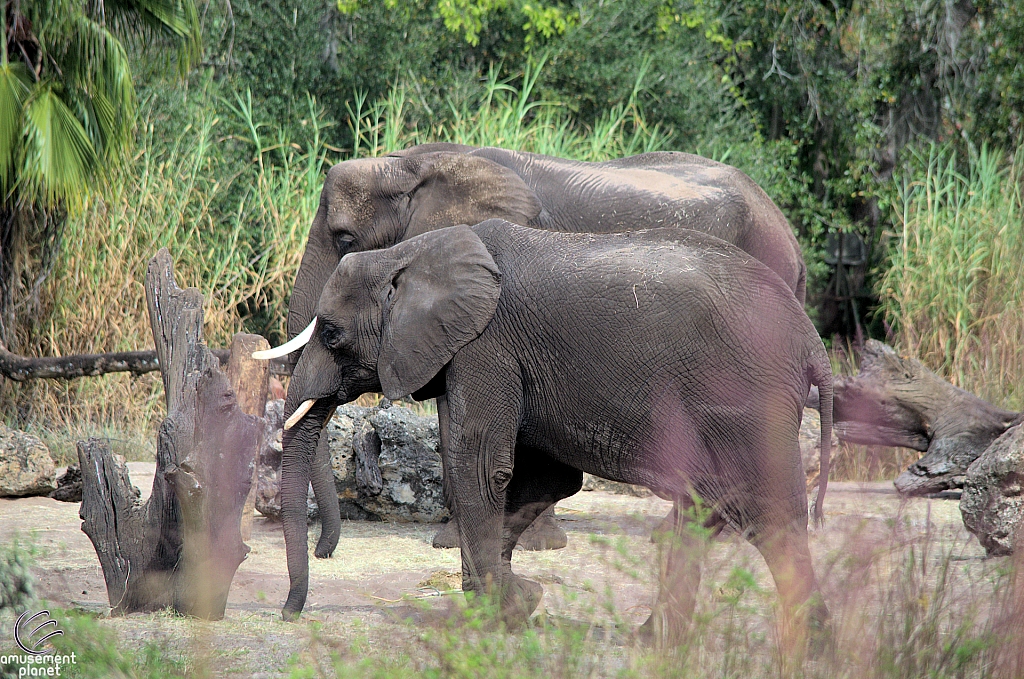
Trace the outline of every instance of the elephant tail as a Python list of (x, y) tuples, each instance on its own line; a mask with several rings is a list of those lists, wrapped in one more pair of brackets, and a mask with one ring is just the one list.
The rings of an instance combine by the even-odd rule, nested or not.
[(823, 350), (821, 355), (812, 368), (812, 382), (818, 386), (819, 396), (820, 426), (820, 467), (818, 491), (813, 503), (812, 513), (815, 524), (820, 527), (824, 524), (823, 504), (829, 476), (833, 419), (833, 377), (830, 363)]

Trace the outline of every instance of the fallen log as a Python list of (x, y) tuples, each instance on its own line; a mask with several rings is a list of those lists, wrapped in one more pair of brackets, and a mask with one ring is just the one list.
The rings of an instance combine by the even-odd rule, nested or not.
[[(115, 614), (156, 610), (170, 606), (180, 613), (208, 619), (222, 619), (233, 574), (250, 549), (241, 538), (240, 523), (263, 430), (263, 419), (243, 413), (227, 376), (219, 368), (219, 363), (202, 341), (202, 295), (195, 289), (180, 290), (174, 282), (170, 256), (164, 248), (150, 262), (146, 283), (149, 312), (165, 390), (168, 413), (159, 430), (153, 491), (147, 503), (142, 504), (123, 464), (102, 441), (94, 439), (80, 443), (78, 450), (83, 479), (82, 527), (94, 544), (104, 572), (110, 605)], [(237, 337), (233, 344), (244, 350), (259, 336)], [(261, 375), (248, 373), (266, 392), (266, 367)], [(256, 387), (237, 388), (245, 392), (260, 389)]]
[(897, 491), (906, 495), (923, 495), (963, 486), (967, 468), (996, 439), (1010, 427), (1021, 422), (1023, 414), (1002, 409), (944, 380), (915, 359), (900, 357), (890, 346), (868, 339), (860, 355), (861, 373), (852, 377), (836, 377), (834, 393), (834, 427), (840, 440), (861, 444), (905, 447), (927, 453), (895, 479)]
[[(137, 376), (159, 370), (160, 366), (156, 350), (151, 350), (72, 355), (61, 357), (28, 358), (9, 352), (0, 344), (0, 373), (9, 379), (20, 382), (36, 379), (63, 379), (68, 380), (120, 372), (129, 372)], [(292, 367), (286, 356), (269, 361), (271, 375), (290, 375)], [(227, 349), (214, 349), (210, 352), (218, 359), (222, 367), (227, 365), (231, 351)]]

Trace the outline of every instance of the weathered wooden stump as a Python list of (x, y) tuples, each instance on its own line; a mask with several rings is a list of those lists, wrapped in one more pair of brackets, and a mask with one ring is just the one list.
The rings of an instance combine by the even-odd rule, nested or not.
[[(262, 419), (244, 413), (227, 376), (202, 340), (202, 295), (195, 289), (180, 290), (174, 282), (170, 254), (163, 248), (150, 263), (146, 279), (147, 299), (169, 412), (158, 433), (156, 471), (151, 498), (143, 505), (122, 464), (103, 443), (94, 439), (78, 444), (83, 479), (82, 527), (94, 544), (104, 571), (110, 605), (115, 613), (154, 610), (170, 606), (181, 613), (214, 620), (223, 617), (228, 591), (236, 569), (250, 550), (241, 537), (240, 524), (250, 488), (263, 429)], [(247, 382), (238, 388), (249, 402), (261, 384), (265, 395), (267, 379), (265, 366), (262, 373), (245, 368), (233, 372)], [(250, 354), (254, 338), (236, 336), (233, 346)]]
[(909, 495), (922, 495), (962, 487), (967, 469), (995, 439), (1021, 420), (1021, 414), (999, 408), (964, 390), (957, 388), (928, 369), (917, 359), (900, 357), (891, 347), (874, 340), (868, 340), (860, 356), (861, 370), (857, 376), (836, 379), (834, 403), (834, 427), (841, 440), (870, 445), (901, 446), (927, 453), (900, 475), (895, 482), (898, 492)]

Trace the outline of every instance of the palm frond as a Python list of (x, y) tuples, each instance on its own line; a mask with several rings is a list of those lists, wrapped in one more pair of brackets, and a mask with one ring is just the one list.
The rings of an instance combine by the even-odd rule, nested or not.
[(30, 82), (27, 68), (22, 63), (3, 60), (0, 64), (0, 203), (7, 196), (15, 180), (15, 171), (21, 146), (22, 119), (24, 102), (28, 99)]
[(81, 205), (81, 199), (88, 189), (97, 164), (97, 154), (82, 124), (55, 90), (53, 83), (45, 81), (37, 85), (24, 110), (25, 159), (22, 174), (22, 188), (30, 198), (45, 204), (63, 203), (73, 210)]
[(62, 93), (72, 109), (76, 111), (96, 151), (106, 160), (117, 160), (130, 143), (136, 108), (136, 100), (129, 60), (123, 45), (106, 27), (81, 14), (73, 24), (73, 30), (66, 34), (59, 45), (52, 45), (51, 52), (65, 76), (66, 88)]
[(179, 71), (184, 75), (190, 66), (201, 57), (201, 30), (198, 10), (194, 0), (106, 0), (105, 6), (116, 24), (120, 26), (130, 26), (132, 31), (138, 33), (140, 27), (172, 39), (178, 51)]

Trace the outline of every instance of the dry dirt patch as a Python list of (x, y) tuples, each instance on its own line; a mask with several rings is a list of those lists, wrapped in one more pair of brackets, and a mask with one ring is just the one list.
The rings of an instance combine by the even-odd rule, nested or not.
[[(206, 623), (165, 614), (137, 614), (105, 621), (127, 646), (153, 639), (219, 675), (278, 676), (287, 671), (290, 656), (306, 657), (314, 628), (339, 639), (362, 634), (370, 645), (395, 644), (413, 634), (414, 627), (402, 622), (412, 598), (423, 599), (443, 612), (459, 581), (459, 550), (435, 550), (430, 545), (435, 525), (362, 522), (344, 522), (338, 549), (330, 560), (311, 559), (310, 593), (303, 619), (297, 624), (281, 622), (279, 612), (289, 587), (281, 526), (260, 517), (255, 520), (249, 558), (239, 567), (230, 592), (225, 621)], [(558, 619), (616, 625), (622, 630), (639, 624), (648, 616), (654, 588), (657, 549), (649, 540), (651, 529), (665, 516), (670, 504), (655, 497), (641, 498), (597, 491), (581, 493), (559, 504), (559, 516), (570, 538), (566, 549), (544, 552), (517, 551), (513, 561), (517, 572), (546, 586), (540, 613)], [(984, 570), (983, 549), (963, 529), (956, 501), (945, 499), (900, 500), (889, 484), (833, 483), (826, 500), (827, 528), (811, 534), (812, 555), (827, 599), (844, 597), (846, 559), (900, 535), (931, 533), (938, 545), (955, 545), (958, 568)], [(38, 592), (53, 605), (105, 612), (107, 603), (102, 574), (91, 543), (80, 529), (78, 506), (43, 498), (0, 500), (0, 543), (18, 536), (35, 544)], [(737, 566), (748, 570), (762, 591), (755, 601), (769, 622), (775, 587), (758, 552), (736, 535), (726, 536), (715, 545), (705, 572), (705, 598), (709, 603), (730, 595), (729, 576)], [(129, 463), (133, 481), (149, 493), (153, 464)], [(310, 546), (314, 545), (318, 527), (310, 526)]]

